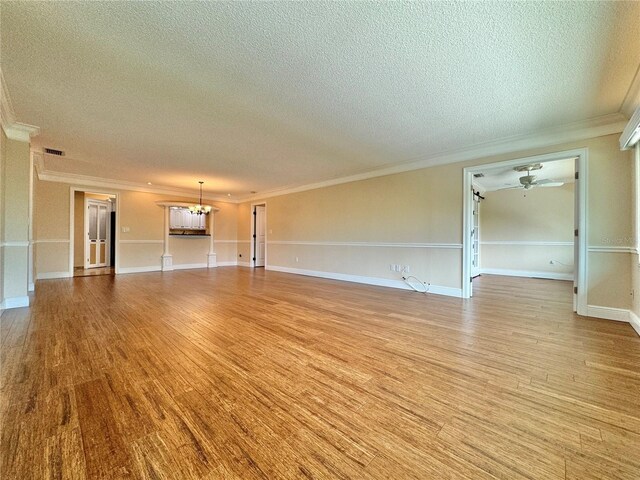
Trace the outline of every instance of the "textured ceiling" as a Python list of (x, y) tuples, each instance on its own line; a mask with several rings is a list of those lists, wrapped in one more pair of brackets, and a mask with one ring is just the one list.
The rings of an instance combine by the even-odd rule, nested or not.
[(189, 188), (202, 178), (211, 192), (240, 194), (327, 180), (422, 158), (476, 144), (617, 112), (637, 71), (640, 54), (640, 2), (403, 3), (399, 2), (2, 2), (0, 9), (2, 52), (1, 65), (18, 121), (42, 127), (34, 143), (68, 151), (61, 169), (132, 181)]
[[(512, 166), (502, 167), (483, 170), (484, 177), (480, 178), (474, 178), (473, 183), (481, 187), (486, 191), (493, 191), (507, 187), (520, 186), (519, 178), (528, 173), (524, 172), (518, 172), (514, 170)], [(536, 176), (538, 180), (547, 179), (558, 182), (571, 183), (575, 182), (575, 158), (567, 159), (541, 163), (542, 167), (540, 170), (532, 171), (530, 174)]]

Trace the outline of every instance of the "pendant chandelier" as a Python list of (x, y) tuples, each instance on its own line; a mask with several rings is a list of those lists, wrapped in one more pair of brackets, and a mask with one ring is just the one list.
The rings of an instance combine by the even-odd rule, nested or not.
[(211, 210), (211, 206), (202, 206), (202, 189), (203, 181), (199, 181), (200, 187), (200, 193), (199, 202), (197, 205), (193, 205), (188, 207), (191, 214), (198, 215), (208, 215)]

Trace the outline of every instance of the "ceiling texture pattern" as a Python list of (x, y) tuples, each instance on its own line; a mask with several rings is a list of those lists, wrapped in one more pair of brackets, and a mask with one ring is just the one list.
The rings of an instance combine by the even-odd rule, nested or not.
[(640, 2), (401, 3), (397, 2), (4, 2), (0, 6), (2, 70), (18, 120), (42, 128), (33, 144), (65, 150), (68, 156), (51, 162), (57, 170), (174, 187), (192, 187), (202, 178), (208, 190), (235, 196), (332, 179), (422, 159), (462, 148), (619, 112), (639, 67), (640, 49)]

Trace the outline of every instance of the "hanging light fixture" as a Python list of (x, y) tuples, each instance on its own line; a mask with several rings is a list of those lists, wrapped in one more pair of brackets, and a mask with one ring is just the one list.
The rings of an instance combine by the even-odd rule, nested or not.
[(202, 186), (204, 182), (203, 181), (199, 181), (200, 187), (200, 192), (199, 203), (196, 205), (189, 206), (189, 210), (191, 214), (200, 215), (207, 215), (211, 212), (211, 207), (209, 206), (203, 206), (202, 203)]

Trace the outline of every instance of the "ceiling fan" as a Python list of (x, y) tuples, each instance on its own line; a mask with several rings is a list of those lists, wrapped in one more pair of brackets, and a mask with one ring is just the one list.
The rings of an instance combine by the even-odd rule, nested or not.
[(534, 171), (542, 169), (543, 165), (539, 163), (535, 164), (531, 164), (513, 167), (516, 172), (526, 172), (526, 175), (519, 177), (520, 184), (519, 186), (502, 188), (498, 190), (513, 189), (518, 189), (523, 188), (528, 190), (534, 187), (558, 187), (564, 185), (564, 182), (560, 182), (549, 179), (543, 179), (537, 180), (537, 175), (531, 175), (531, 171)]

